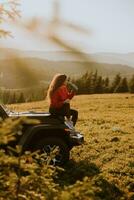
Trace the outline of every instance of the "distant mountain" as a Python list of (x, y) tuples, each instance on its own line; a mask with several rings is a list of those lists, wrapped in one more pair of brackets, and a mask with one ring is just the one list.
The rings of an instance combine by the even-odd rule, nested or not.
[[(27, 76), (29, 74), (25, 72), (21, 73), (20, 68), (20, 64), (21, 66), (21, 71), (24, 63), (24, 68), (26, 63), (31, 73), (34, 72), (38, 78), (39, 83), (40, 82), (45, 82), (43, 83), (48, 84), (52, 78), (54, 74), (59, 73), (64, 73), (68, 75), (69, 76), (77, 78), (83, 74), (88, 71), (90, 72), (94, 72), (97, 70), (99, 74), (105, 77), (107, 76), (112, 79), (117, 73), (119, 73), (123, 76), (125, 76), (129, 78), (134, 74), (134, 68), (130, 67), (126, 65), (117, 64), (99, 63), (93, 62), (87, 63), (83, 61), (51, 61), (43, 59), (35, 58), (30, 57), (32, 58), (20, 58), (20, 59), (19, 63), (15, 62), (14, 61), (13, 59), (7, 60), (0, 59), (0, 87), (3, 86), (7, 88), (14, 88), (25, 87), (27, 83), (27, 80), (31, 78)], [(18, 84), (21, 83), (20, 85)]]
[(123, 54), (115, 53), (95, 53), (97, 54), (92, 54), (91, 56), (96, 62), (103, 63), (116, 64), (128, 65), (129, 66), (134, 67), (134, 53)]
[[(83, 62), (84, 60), (82, 58), (74, 56), (73, 57), (71, 52), (59, 51), (53, 51), (49, 52), (43, 51), (24, 51), (18, 50), (8, 49), (5, 51), (12, 52), (16, 53), (15, 52), (19, 53), (19, 55), (20, 57), (35, 58), (47, 60), (52, 61), (75, 61)], [(134, 52), (125, 54), (115, 53), (99, 53), (89, 54), (85, 53), (83, 54), (93, 62), (101, 63), (116, 64), (126, 65), (132, 67), (134, 67)], [(5, 58), (4, 54), (1, 53), (0, 55), (0, 59), (1, 59)]]

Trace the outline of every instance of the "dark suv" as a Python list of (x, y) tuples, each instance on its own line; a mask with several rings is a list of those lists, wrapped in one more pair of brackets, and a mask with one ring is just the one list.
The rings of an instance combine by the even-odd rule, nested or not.
[(84, 142), (84, 138), (82, 134), (70, 127), (65, 122), (64, 118), (60, 116), (54, 116), (49, 113), (39, 112), (35, 112), (31, 111), (27, 112), (19, 112), (9, 111), (4, 105), (0, 104), (0, 116), (3, 120), (7, 118), (15, 118), (26, 117), (32, 119), (38, 119), (40, 123), (36, 124), (28, 124), (24, 123), (23, 125), (22, 134), (18, 134), (16, 140), (12, 144), (12, 146), (21, 145), (22, 149), (22, 152), (27, 151), (34, 151), (38, 150), (46, 154), (46, 158), (50, 157), (51, 153), (56, 149), (55, 154), (51, 159), (51, 163), (54, 165), (61, 165), (65, 163), (65, 162), (69, 160), (70, 150), (75, 146), (80, 145)]

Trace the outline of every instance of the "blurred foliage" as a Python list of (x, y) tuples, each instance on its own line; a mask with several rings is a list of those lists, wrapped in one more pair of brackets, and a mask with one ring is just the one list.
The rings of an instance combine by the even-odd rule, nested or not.
[(2, 2), (0, 2), (0, 38), (3, 37), (12, 36), (11, 32), (1, 27), (2, 23), (8, 20), (8, 21), (11, 20), (15, 20), (16, 17), (20, 17), (20, 11), (18, 9), (20, 0), (2, 0)]
[[(94, 95), (86, 96), (78, 96), (72, 104), (74, 107), (79, 108), (80, 116), (77, 126), (85, 134), (86, 142), (83, 146), (75, 148), (72, 152), (72, 160), (62, 169), (46, 165), (40, 165), (32, 158), (30, 154), (21, 155), (19, 154), (20, 150), (17, 146), (13, 149), (9, 147), (9, 143), (15, 140), (17, 133), (22, 134), (23, 119), (15, 120), (0, 121), (0, 198), (2, 200), (12, 200), (16, 199), (23, 200), (23, 199), (30, 200), (63, 200), (61, 199), (70, 200), (134, 200), (134, 174), (133, 169), (134, 165), (133, 160), (133, 151), (134, 147), (133, 136), (133, 103), (134, 98), (128, 94), (124, 96), (113, 95), (101, 96)], [(40, 27), (45, 27), (43, 21), (36, 19), (30, 23), (22, 25), (20, 22), (21, 27), (24, 27), (29, 30), (34, 34), (42, 38), (47, 37), (51, 41), (67, 50), (71, 50), (71, 54), (86, 59), (85, 63), (90, 67), (89, 61), (83, 54), (80, 49), (75, 46), (70, 45), (62, 38), (58, 34), (59, 27), (66, 27), (77, 32), (87, 34), (86, 31), (74, 25), (60, 19), (59, 10), (59, 5), (57, 1), (55, 1), (54, 8), (54, 14), (53, 18), (48, 24), (47, 28), (43, 31)], [(0, 4), (0, 25), (6, 18), (10, 18), (14, 20), (14, 17), (19, 15), (17, 9), (18, 1), (4, 1), (4, 3)], [(15, 105), (11, 107), (14, 108), (24, 110), (31, 109), (44, 109), (45, 103), (44, 101), (39, 104), (21, 105)], [(14, 63), (20, 71), (20, 74), (27, 72), (28, 65), (23, 65), (16, 59)], [(0, 33), (0, 37), (9, 35), (11, 33), (1, 28)], [(32, 81), (37, 80), (34, 74), (28, 70), (28, 74), (29, 78), (32, 77)], [(14, 152), (18, 152), (18, 156), (14, 156)], [(6, 55), (10, 58), (15, 55)], [(130, 82), (131, 88), (133, 88), (133, 84)], [(5, 149), (5, 145), (8, 150), (8, 153)]]
[(70, 56), (78, 57), (80, 60), (80, 58), (85, 61), (85, 65), (90, 67), (89, 62), (91, 61), (90, 58), (83, 53), (81, 48), (75, 45), (74, 46), (72, 42), (70, 43), (65, 39), (67, 38), (63, 38), (60, 33), (64, 30), (65, 33), (74, 33), (78, 35), (79, 34), (83, 35), (83, 37), (86, 36), (88, 37), (90, 32), (89, 30), (85, 28), (72, 23), (65, 20), (60, 16), (60, 1), (56, 0), (54, 0), (53, 5), (53, 15), (51, 20), (49, 21), (43, 20), (35, 17), (28, 22), (23, 24), (19, 24), (31, 32), (36, 35), (36, 37), (42, 38), (43, 39), (47, 39), (54, 44), (55, 44), (61, 48), (62, 50), (67, 51), (70, 53)]
[[(89, 56), (87, 56), (82, 52), (81, 47), (75, 46), (71, 41), (70, 45), (66, 39), (67, 38), (63, 38), (60, 33), (64, 30), (66, 32), (72, 33), (81, 34), (84, 36), (88, 36), (90, 31), (85, 28), (76, 25), (64, 20), (60, 15), (60, 1), (56, 0), (53, 3), (53, 15), (51, 20), (40, 19), (36, 17), (28, 21), (18, 20), (16, 19), (20, 16), (20, 12), (18, 10), (18, 6), (22, 6), (19, 4), (19, 0), (5, 0), (4, 2), (0, 4), (1, 8), (0, 16), (1, 18), (1, 24), (7, 18), (9, 18), (13, 20), (15, 26), (20, 27), (25, 31), (29, 31), (32, 36), (35, 36), (36, 39), (43, 39), (44, 44), (46, 39), (60, 47), (62, 50), (67, 51), (69, 52), (71, 56), (74, 56), (85, 61), (84, 64), (88, 67), (90, 67), (90, 60)], [(15, 52), (9, 52), (3, 48), (1, 48), (1, 51), (4, 51), (5, 54), (9, 64), (7, 65), (11, 66), (15, 66), (15, 70), (10, 73), (17, 74), (19, 74), (20, 78), (20, 83), (15, 83), (19, 85), (26, 83), (28, 87), (29, 86), (38, 84), (40, 79), (36, 73), (36, 70), (32, 70), (30, 67), (30, 62), (25, 62), (24, 60), (20, 59), (19, 58), (19, 52), (13, 53)], [(1, 36), (11, 35), (10, 32), (7, 32), (4, 30), (1, 30)], [(23, 81), (20, 77), (25, 77), (25, 80), (27, 77), (27, 80)]]
[[(28, 86), (30, 85), (28, 84), (37, 84), (38, 80), (38, 78), (33, 71), (29, 68), (29, 64), (24, 61), (20, 60), (18, 54), (7, 50), (3, 48), (0, 49), (6, 56), (6, 60), (7, 59), (9, 63), (8, 64), (10, 67), (11, 65), (15, 66), (16, 70), (13, 72), (11, 73), (18, 74), (18, 72), (20, 77), (22, 76), (23, 78), (23, 76), (27, 77), (27, 80), (24, 80), (26, 81)], [(0, 2), (0, 25), (4, 22), (9, 22), (10, 20), (15, 21), (16, 19), (16, 18), (20, 17), (20, 12), (18, 9), (18, 8), (20, 5), (20, 1), (18, 0), (3, 0), (1, 4)], [(11, 32), (4, 29), (0, 28), (0, 37), (12, 36)], [(20, 83), (16, 83), (19, 84), (20, 84), (24, 81), (20, 78)]]
[[(32, 71), (29, 66), (26, 62), (19, 59), (20, 58), (15, 57), (14, 59), (10, 60), (10, 65), (14, 65), (14, 67), (15, 65), (14, 74), (18, 74), (21, 77), (25, 77), (25, 78), (24, 82), (25, 80), (28, 86), (39, 84), (38, 83), (39, 79), (40, 78), (36, 76), (36, 72)], [(21, 84), (22, 81), (23, 82), (23, 80), (21, 80), (21, 78), (20, 77), (20, 83), (19, 83), (17, 84)], [(19, 70), (18, 68), (19, 66)]]

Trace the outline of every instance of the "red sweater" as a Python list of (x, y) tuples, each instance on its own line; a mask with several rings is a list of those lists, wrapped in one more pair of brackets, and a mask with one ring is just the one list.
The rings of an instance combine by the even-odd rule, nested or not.
[(64, 103), (65, 100), (68, 99), (72, 99), (75, 94), (72, 90), (72, 92), (69, 92), (66, 86), (67, 85), (63, 85), (57, 89), (54, 93), (51, 98), (50, 107), (57, 108), (61, 108)]

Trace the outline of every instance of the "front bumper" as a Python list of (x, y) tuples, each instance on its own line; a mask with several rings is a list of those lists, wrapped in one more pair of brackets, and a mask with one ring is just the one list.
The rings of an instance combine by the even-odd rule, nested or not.
[(71, 131), (73, 132), (70, 132), (70, 141), (74, 147), (75, 146), (80, 145), (84, 143), (84, 136), (79, 132), (73, 131), (75, 132)]

